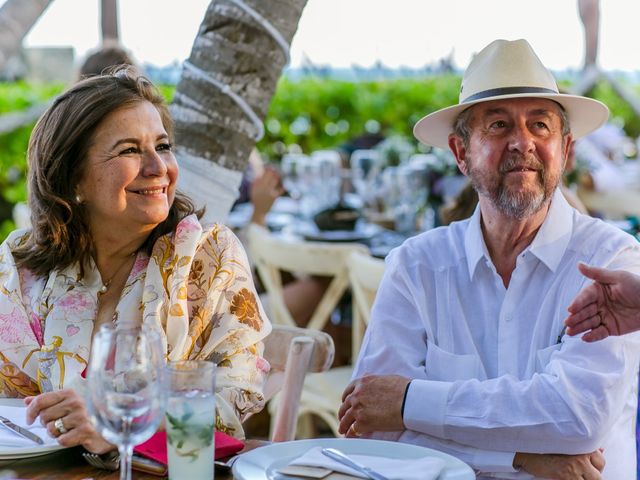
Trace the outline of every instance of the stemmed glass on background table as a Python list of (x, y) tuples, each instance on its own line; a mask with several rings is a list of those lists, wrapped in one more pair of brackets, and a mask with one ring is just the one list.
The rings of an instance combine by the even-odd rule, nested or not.
[(88, 409), (99, 432), (108, 441), (118, 446), (120, 457), (120, 480), (131, 480), (131, 460), (133, 447), (149, 439), (156, 431), (163, 417), (165, 408), (165, 372), (164, 351), (159, 331), (149, 328), (116, 328), (111, 325), (103, 325), (94, 337), (88, 371)]

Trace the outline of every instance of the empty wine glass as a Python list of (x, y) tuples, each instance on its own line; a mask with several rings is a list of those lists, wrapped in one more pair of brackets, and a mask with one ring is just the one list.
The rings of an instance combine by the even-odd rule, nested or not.
[(373, 185), (380, 172), (381, 160), (380, 152), (372, 149), (358, 149), (353, 151), (350, 157), (351, 179), (356, 192), (366, 205), (370, 203), (373, 193)]
[(290, 153), (283, 155), (280, 164), (280, 168), (282, 175), (283, 186), (294, 200), (299, 200), (302, 194), (301, 175), (301, 171), (305, 162), (308, 162), (309, 158), (307, 155)]
[(91, 356), (88, 368), (88, 397), (87, 406), (98, 431), (108, 441), (117, 445), (120, 453), (120, 480), (131, 480), (131, 457), (134, 446), (147, 440), (157, 429), (164, 415), (165, 403), (164, 351), (160, 334), (157, 330), (135, 327), (115, 327), (111, 325), (103, 325), (93, 338)]

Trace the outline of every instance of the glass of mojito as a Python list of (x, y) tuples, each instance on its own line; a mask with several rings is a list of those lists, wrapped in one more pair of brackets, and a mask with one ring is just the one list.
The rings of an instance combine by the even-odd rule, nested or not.
[(216, 365), (208, 361), (180, 361), (168, 363), (169, 392), (166, 409), (166, 425), (169, 477), (170, 480), (186, 479), (197, 480), (210, 480), (214, 478), (214, 437), (215, 415), (215, 381)]

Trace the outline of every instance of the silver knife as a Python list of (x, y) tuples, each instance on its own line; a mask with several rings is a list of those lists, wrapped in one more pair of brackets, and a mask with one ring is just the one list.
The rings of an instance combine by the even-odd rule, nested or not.
[(44, 442), (40, 437), (27, 429), (20, 426), (14, 423), (6, 417), (0, 416), (0, 421), (4, 426), (23, 437), (33, 441), (38, 444), (42, 445)]
[(321, 451), (324, 455), (357, 471), (365, 475), (372, 480), (389, 480), (388, 478), (379, 473), (378, 473), (367, 467), (358, 463), (339, 450), (332, 448), (323, 448)]

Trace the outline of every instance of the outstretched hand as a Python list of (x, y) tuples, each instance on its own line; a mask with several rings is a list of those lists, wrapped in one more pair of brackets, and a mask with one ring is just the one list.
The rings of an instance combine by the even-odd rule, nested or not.
[(610, 270), (589, 266), (581, 262), (578, 266), (581, 273), (595, 282), (582, 290), (568, 307), (569, 315), (565, 320), (568, 335), (574, 335), (589, 331), (581, 338), (585, 341), (591, 342), (603, 339), (611, 335), (623, 335), (640, 329), (640, 276), (621, 270)]

